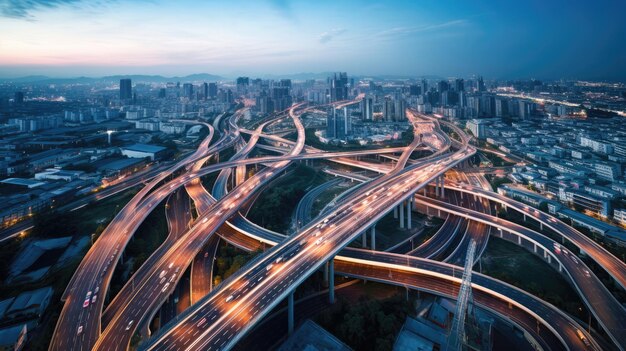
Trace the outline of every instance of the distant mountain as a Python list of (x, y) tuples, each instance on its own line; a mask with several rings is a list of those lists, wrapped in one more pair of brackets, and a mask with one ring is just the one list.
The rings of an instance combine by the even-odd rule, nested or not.
[(39, 75), (40, 76), (30, 76), (14, 78), (0, 78), (0, 82), (11, 83), (29, 83), (52, 84), (86, 84), (100, 82), (119, 82), (120, 79), (129, 78), (135, 82), (154, 83), (177, 82), (211, 81), (225, 80), (225, 78), (221, 76), (203, 73), (179, 77), (166, 77), (158, 75), (116, 75), (97, 78), (87, 77), (63, 78), (57, 78)]

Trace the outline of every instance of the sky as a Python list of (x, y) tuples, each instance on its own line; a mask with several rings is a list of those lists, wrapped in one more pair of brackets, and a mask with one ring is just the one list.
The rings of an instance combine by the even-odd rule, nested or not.
[(464, 77), (480, 75), (493, 79), (583, 79), (626, 80), (626, 1), (620, 0), (491, 0), (432, 0), (393, 1), (317, 0), (313, 1), (263, 0), (194, 1), (188, 0), (0, 0), (0, 77), (43, 75), (54, 77), (100, 76), (119, 74), (158, 74), (167, 76), (208, 73), (229, 77), (240, 75), (285, 75), (306, 72), (346, 71), (355, 75), (378, 75)]

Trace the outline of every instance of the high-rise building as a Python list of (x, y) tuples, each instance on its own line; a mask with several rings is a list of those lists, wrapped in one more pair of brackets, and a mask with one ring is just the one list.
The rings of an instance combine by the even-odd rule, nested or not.
[(189, 99), (193, 99), (193, 84), (189, 83), (184, 83), (183, 86), (183, 96)]
[(208, 83), (204, 82), (202, 86), (203, 88), (203, 96), (204, 100), (207, 100), (209, 96), (209, 88)]
[(386, 98), (383, 103), (383, 116), (384, 120), (389, 122), (393, 121), (394, 115), (394, 102), (391, 98)]
[(14, 102), (17, 104), (22, 104), (24, 101), (24, 93), (20, 91), (16, 92), (15, 91), (14, 98)]
[(209, 83), (208, 92), (209, 99), (210, 98), (214, 98), (216, 97), (218, 92), (217, 83)]
[(454, 90), (457, 92), (461, 92), (465, 90), (464, 87), (464, 80), (461, 78), (455, 80), (455, 86)]
[(394, 101), (394, 117), (395, 121), (402, 121), (406, 120), (406, 101), (401, 97), (397, 97)]
[(328, 79), (329, 87), (330, 101), (333, 102), (345, 100), (348, 98), (348, 77), (346, 72), (340, 72), (339, 74), (335, 73), (333, 77)]
[(236, 79), (236, 83), (237, 91), (238, 91), (242, 92), (246, 90), (249, 85), (249, 77), (239, 77)]
[(373, 119), (373, 99), (370, 97), (365, 97), (361, 102), (361, 108), (362, 116), (363, 120), (370, 121)]
[(120, 79), (120, 100), (128, 100), (132, 99), (132, 83), (131, 79)]
[(439, 81), (437, 87), (437, 91), (440, 93), (448, 91), (450, 87), (449, 82), (444, 80), (440, 80), (442, 81)]

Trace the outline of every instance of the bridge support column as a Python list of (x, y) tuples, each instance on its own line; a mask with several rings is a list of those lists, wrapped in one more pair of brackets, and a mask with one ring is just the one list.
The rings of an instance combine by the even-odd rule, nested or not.
[(411, 207), (412, 203), (411, 198), (406, 201), (407, 203), (406, 209), (407, 213), (407, 226), (406, 224), (407, 229), (411, 229), (412, 228), (411, 219)]
[(559, 272), (562, 272), (563, 268), (562, 264), (560, 262), (559, 264)]
[(398, 217), (398, 206), (394, 206), (393, 212), (394, 218), (395, 219), (399, 218)]
[(535, 244), (533, 244), (533, 247), (534, 253), (537, 253), (537, 245)]
[(376, 250), (376, 225), (374, 224), (371, 228), (371, 238), (370, 240), (371, 244), (371, 248), (372, 250)]
[(549, 263), (551, 263), (551, 256), (549, 255), (547, 256), (548, 262)]
[(442, 174), (442, 176), (440, 176), (441, 186), (441, 197), (444, 197), (445, 195), (445, 178)]
[(288, 298), (288, 334), (290, 335), (293, 333), (294, 329), (294, 293), (293, 291), (289, 293)]
[(521, 236), (516, 237), (518, 238), (517, 242), (518, 240), (518, 245), (521, 245), (521, 239), (522, 241)]
[(526, 222), (526, 216), (524, 213), (523, 218), (524, 222)]
[(544, 223), (540, 222), (540, 230), (543, 230), (543, 224)]
[(403, 229), (404, 229), (404, 208), (403, 208), (404, 203), (402, 203), (398, 206), (399, 214), (399, 220), (400, 228)]
[(367, 233), (365, 230), (362, 234), (362, 246), (363, 248), (367, 247)]
[(323, 276), (324, 286), (328, 286), (329, 282), (329, 262), (326, 262), (323, 271)]
[(335, 300), (335, 294), (334, 290), (335, 286), (334, 281), (334, 257), (332, 257), (329, 262), (329, 303), (334, 304)]

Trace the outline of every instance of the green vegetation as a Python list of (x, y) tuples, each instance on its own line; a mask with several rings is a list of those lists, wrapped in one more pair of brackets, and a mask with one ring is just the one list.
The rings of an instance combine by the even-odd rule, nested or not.
[(482, 154), (492, 162), (493, 166), (498, 167), (515, 165), (515, 163), (510, 162), (506, 161), (502, 158), (495, 154), (488, 152), (483, 152)]
[(218, 250), (214, 272), (214, 286), (216, 286), (240, 269), (244, 265), (260, 253), (260, 251), (246, 252), (228, 244), (223, 241)]
[(384, 145), (376, 144), (372, 144), (363, 146), (355, 142), (349, 142), (346, 144), (326, 144), (321, 142), (315, 134), (316, 129), (306, 129), (305, 134), (307, 145), (326, 151), (342, 151), (359, 150), (378, 149), (384, 147), (389, 147), (406, 146), (412, 141), (413, 137), (412, 133), (409, 131), (402, 132), (402, 136), (398, 141), (385, 143)]
[(486, 179), (488, 180), (492, 187), (494, 191), (497, 191), (498, 187), (504, 184), (511, 183), (513, 182), (508, 178), (506, 177), (498, 177), (491, 175), (485, 175)]
[(249, 217), (252, 222), (257, 223), (271, 230), (284, 233), (288, 230), (292, 214), (298, 203), (305, 194), (308, 188), (316, 186), (326, 181), (326, 175), (322, 172), (303, 165), (297, 165), (292, 173), (285, 176), (278, 180), (270, 187), (261, 194), (249, 212)]
[(319, 324), (355, 350), (392, 350), (396, 336), (400, 330), (407, 316), (411, 311), (411, 303), (405, 300), (403, 294), (397, 294), (389, 298), (381, 300), (375, 300), (364, 296), (360, 296), (357, 304), (343, 299), (338, 299), (331, 309), (324, 311), (319, 317)]
[(527, 250), (505, 240), (495, 237), (491, 237), (488, 245), (481, 259), (483, 273), (518, 287), (582, 319), (586, 320), (580, 309), (584, 310), (583, 305), (575, 291), (559, 273), (546, 262)]

